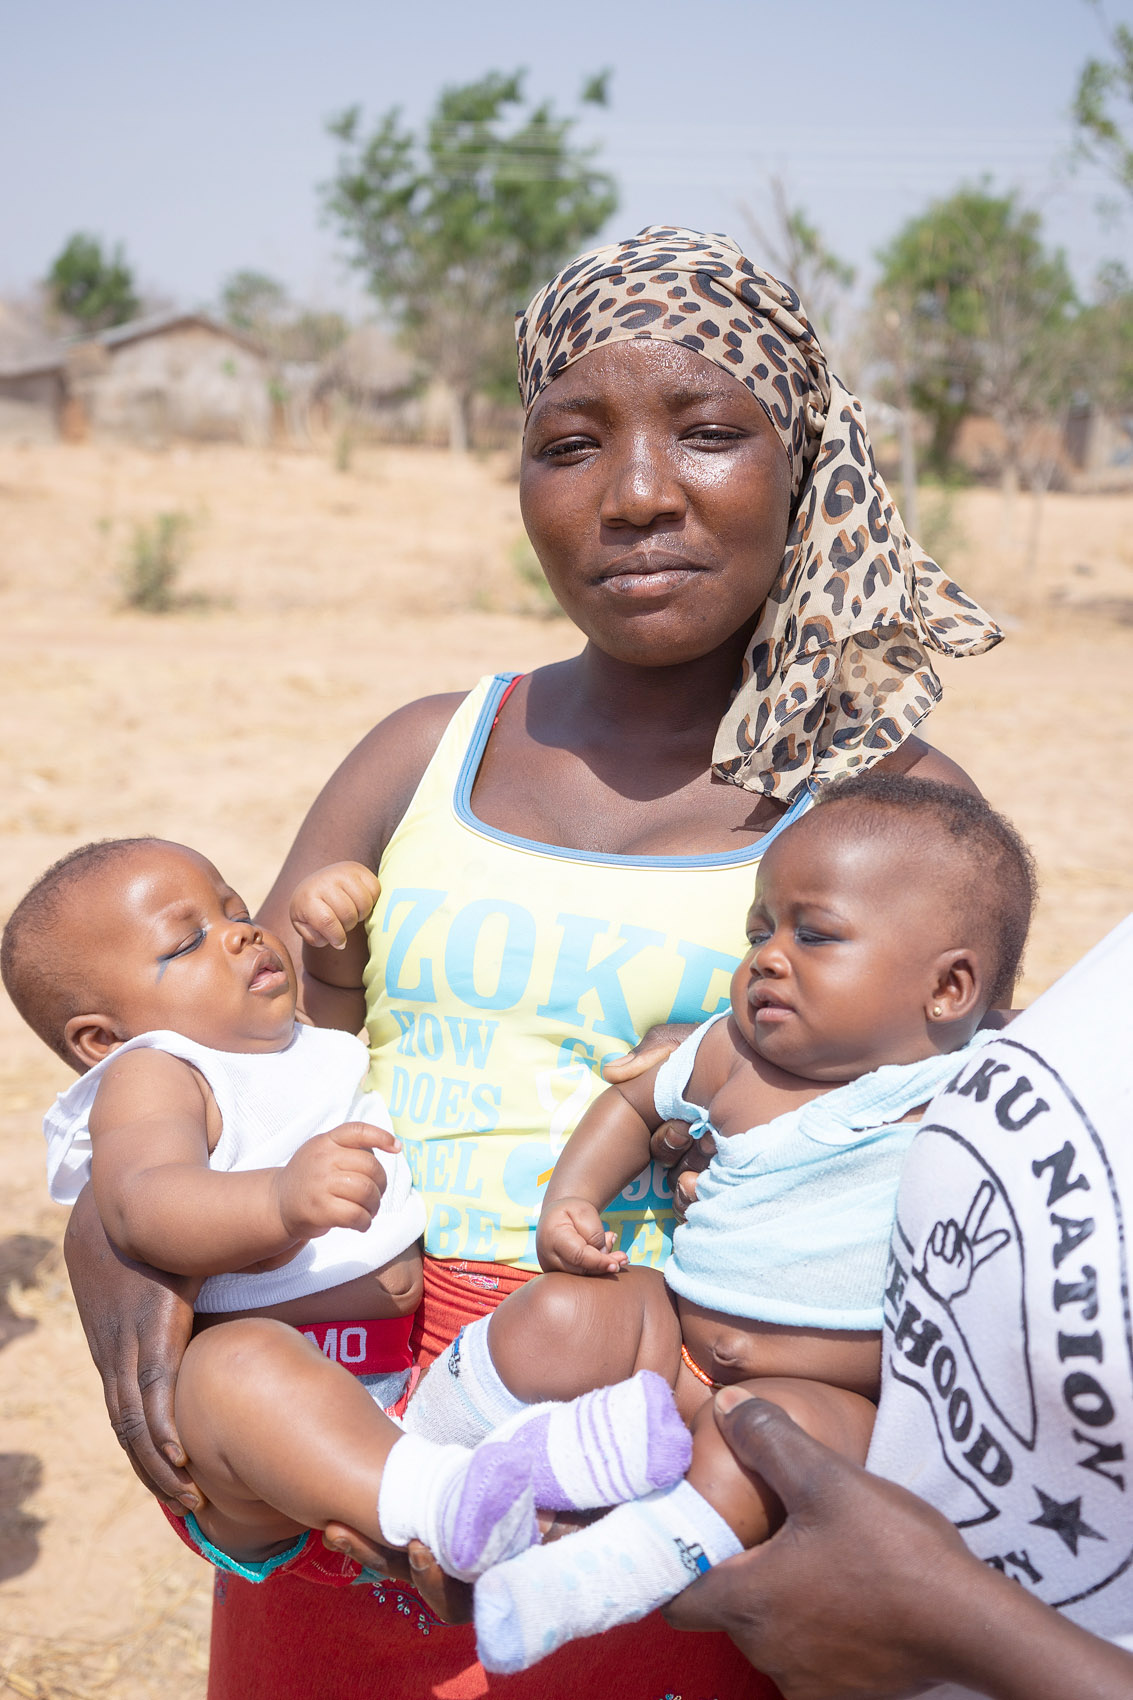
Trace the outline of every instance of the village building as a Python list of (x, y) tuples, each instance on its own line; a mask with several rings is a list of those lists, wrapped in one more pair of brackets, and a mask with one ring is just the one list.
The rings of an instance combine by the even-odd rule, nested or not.
[(50, 419), (56, 434), (68, 440), (81, 440), (90, 433), (123, 437), (156, 447), (174, 438), (266, 442), (271, 424), (270, 368), (265, 354), (252, 339), (202, 313), (171, 312), (142, 318), (82, 339), (61, 343), (32, 357), (0, 364), (0, 417), (5, 403), (15, 404), (18, 412)]

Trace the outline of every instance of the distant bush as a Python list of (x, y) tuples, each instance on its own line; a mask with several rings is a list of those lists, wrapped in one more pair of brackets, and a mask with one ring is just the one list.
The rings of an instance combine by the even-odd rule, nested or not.
[(192, 520), (185, 512), (176, 510), (157, 514), (152, 522), (135, 524), (122, 567), (122, 587), (126, 606), (149, 613), (160, 614), (171, 612), (182, 600), (175, 592), (181, 568), (187, 552)]

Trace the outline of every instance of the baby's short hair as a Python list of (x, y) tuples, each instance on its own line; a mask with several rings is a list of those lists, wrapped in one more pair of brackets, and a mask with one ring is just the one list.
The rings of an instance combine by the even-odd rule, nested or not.
[(65, 1025), (72, 1016), (87, 1012), (91, 990), (89, 967), (78, 950), (71, 955), (55, 947), (53, 936), (66, 898), (82, 883), (141, 846), (159, 841), (151, 837), (99, 840), (73, 850), (50, 866), (18, 903), (4, 929), (0, 947), (0, 977), (18, 1013), (57, 1055), (72, 1067), (78, 1066), (65, 1041)]
[(908, 833), (925, 839), (937, 852), (957, 859), (957, 874), (950, 895), (959, 920), (976, 940), (995, 949), (988, 991), (990, 1008), (1009, 1003), (1018, 976), (1037, 895), (1034, 856), (1014, 826), (977, 794), (955, 785), (903, 775), (869, 771), (830, 783), (818, 792), (816, 802), (824, 808), (839, 806), (856, 809), (866, 830), (884, 834), (898, 824)]

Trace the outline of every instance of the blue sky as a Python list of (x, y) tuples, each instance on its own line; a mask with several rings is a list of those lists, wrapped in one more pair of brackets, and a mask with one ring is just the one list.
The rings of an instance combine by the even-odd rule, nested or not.
[[(1018, 186), (1043, 213), (1049, 237), (1065, 246), (1083, 286), (1107, 255), (1133, 260), (1133, 214), (1107, 228), (1094, 209), (1105, 183), (1097, 172), (1070, 173), (1068, 108), (1078, 67), (1103, 45), (1096, 13), (1082, 0), (819, 0), (774, 6), (762, 0), (576, 0), (555, 6), (445, 0), (395, 6), (376, 0), (198, 0), (187, 6), (114, 0), (0, 0), (1, 293), (19, 292), (41, 275), (69, 232), (83, 228), (122, 242), (144, 286), (189, 306), (213, 299), (224, 276), (241, 265), (265, 268), (303, 297), (322, 304), (357, 304), (357, 285), (343, 267), (333, 233), (319, 221), (316, 187), (334, 168), (326, 117), (356, 101), (372, 116), (396, 103), (419, 119), (441, 86), (499, 68), (527, 67), (529, 92), (568, 105), (588, 72), (610, 65), (612, 105), (584, 121), (622, 187), (622, 203), (607, 236), (663, 221), (742, 233), (739, 202), (764, 209), (768, 173), (778, 172), (838, 250), (868, 275), (876, 249), (931, 197), (988, 172), (998, 186)], [(1133, 0), (1112, 0), (1109, 17), (1133, 22)]]

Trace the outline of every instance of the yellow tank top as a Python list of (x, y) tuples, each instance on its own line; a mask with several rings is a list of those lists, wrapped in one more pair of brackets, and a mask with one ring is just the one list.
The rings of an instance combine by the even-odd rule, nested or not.
[[(562, 849), (510, 835), (476, 820), (470, 805), (473, 782), (510, 674), (482, 680), (454, 715), (378, 868), (383, 891), (369, 923), (367, 1023), (372, 1051), (369, 1085), (384, 1094), (427, 1210), (426, 1250), (438, 1258), (497, 1262), (535, 1269), (534, 1232), (547, 1180), (564, 1142), (602, 1087), (601, 1064), (625, 1053), (654, 1022), (699, 1022), (727, 1006), (730, 978), (741, 956), (757, 861), (768, 843), (808, 805), (805, 798), (754, 847), (712, 855), (636, 857)], [(632, 1261), (659, 1265), (667, 1255), (673, 1217), (665, 1171), (655, 1163), (622, 1192), (605, 1216)]]

